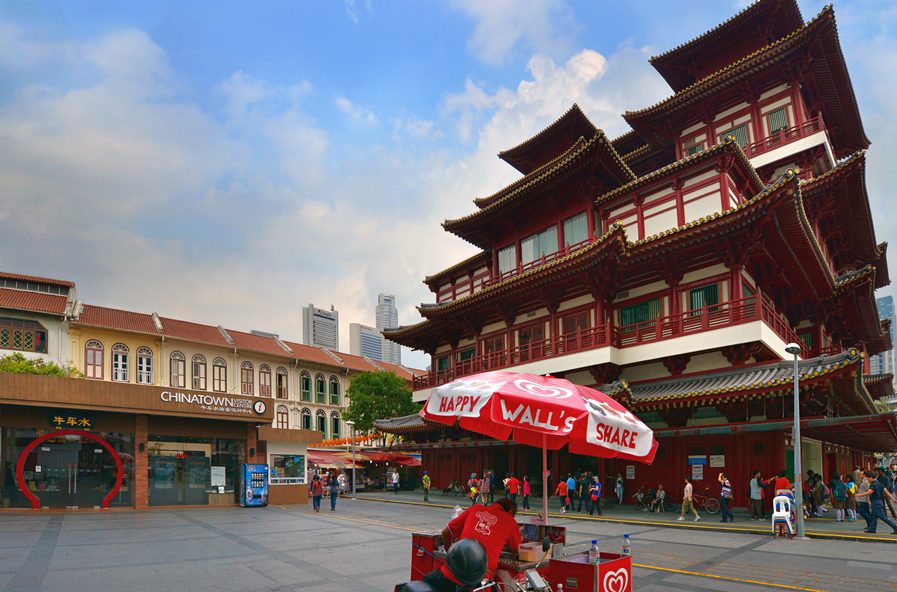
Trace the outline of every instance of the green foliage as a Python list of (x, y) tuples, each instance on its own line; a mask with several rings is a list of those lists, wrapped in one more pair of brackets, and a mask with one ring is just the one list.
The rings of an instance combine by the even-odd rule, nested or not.
[(383, 371), (379, 372), (363, 372), (353, 378), (346, 392), (349, 399), (348, 408), (344, 415), (344, 419), (354, 421), (357, 433), (370, 433), (373, 429), (375, 420), (391, 418), (415, 413), (419, 408), (412, 400), (412, 394), (405, 381), (391, 372)]
[(73, 377), (82, 378), (84, 374), (79, 371), (70, 365), (64, 366), (60, 366), (52, 362), (46, 362), (41, 359), (33, 359), (27, 358), (21, 353), (14, 353), (0, 357), (0, 372), (18, 374), (25, 374), (46, 375), (64, 377)]

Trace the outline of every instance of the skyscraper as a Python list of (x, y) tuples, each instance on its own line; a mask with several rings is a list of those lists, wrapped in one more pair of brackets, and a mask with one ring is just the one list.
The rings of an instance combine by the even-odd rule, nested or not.
[(358, 323), (352, 323), (349, 325), (350, 331), (350, 353), (354, 355), (361, 355), (380, 362), (383, 358), (384, 340), (380, 331), (375, 328)]
[[(895, 374), (895, 366), (897, 366), (897, 353), (893, 348), (870, 357), (870, 374), (884, 374), (888, 373)], [(895, 315), (894, 301), (892, 296), (884, 296), (876, 299), (876, 303), (880, 320), (890, 319), (890, 334), (891, 342), (894, 343), (895, 333), (895, 324), (897, 324), (897, 319)], [(897, 400), (889, 400), (893, 404), (897, 404)]]
[[(398, 313), (395, 304), (395, 296), (382, 293), (378, 295), (378, 303), (376, 309), (376, 328), (381, 331), (385, 329), (398, 328)], [(397, 364), (401, 364), (401, 345), (383, 338), (383, 346), (382, 361), (389, 363)]]
[(328, 311), (323, 309), (315, 308), (312, 303), (303, 308), (303, 344), (321, 346), (336, 350), (339, 344), (338, 313), (333, 307)]

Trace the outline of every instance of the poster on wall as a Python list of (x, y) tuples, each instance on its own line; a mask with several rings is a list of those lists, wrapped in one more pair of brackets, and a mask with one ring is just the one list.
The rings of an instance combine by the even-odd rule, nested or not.
[(709, 459), (711, 459), (709, 463), (711, 468), (718, 468), (725, 467), (725, 455), (710, 455)]
[(703, 465), (707, 463), (707, 459), (705, 455), (689, 455), (687, 461), (689, 465)]
[(225, 466), (211, 466), (211, 487), (223, 487), (226, 485), (225, 478)]
[(703, 472), (704, 465), (700, 464), (691, 465), (692, 473), (692, 480), (703, 480), (703, 476), (704, 470)]
[(626, 479), (630, 480), (635, 478), (635, 465), (627, 465), (626, 468)]

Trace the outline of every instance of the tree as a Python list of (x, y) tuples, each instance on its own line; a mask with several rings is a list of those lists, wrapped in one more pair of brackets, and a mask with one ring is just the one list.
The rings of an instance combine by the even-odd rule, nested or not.
[(419, 408), (412, 400), (412, 394), (405, 381), (391, 372), (386, 371), (372, 372), (359, 373), (352, 380), (346, 392), (349, 399), (348, 409), (344, 414), (344, 419), (354, 421), (357, 432), (368, 433), (373, 430), (375, 420), (386, 419), (415, 413)]
[(49, 375), (63, 377), (84, 377), (82, 373), (70, 365), (64, 366), (60, 366), (52, 362), (46, 362), (41, 359), (33, 359), (27, 358), (21, 353), (14, 353), (0, 357), (0, 372), (6, 373), (23, 374)]

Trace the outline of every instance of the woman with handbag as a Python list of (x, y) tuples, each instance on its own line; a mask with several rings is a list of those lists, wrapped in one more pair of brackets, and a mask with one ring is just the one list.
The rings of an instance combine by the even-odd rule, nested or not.
[(598, 516), (602, 515), (600, 504), (602, 489), (602, 485), (599, 476), (596, 475), (593, 479), (593, 482), (589, 491), (589, 499), (591, 503), (589, 507), (589, 515), (593, 515), (593, 512), (597, 510)]
[(731, 503), (732, 493), (731, 484), (727, 477), (726, 473), (721, 472), (717, 478), (721, 485), (721, 499), (722, 517), (721, 522), (733, 522), (733, 517), (729, 509), (729, 504)]

